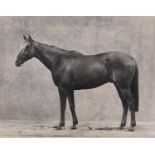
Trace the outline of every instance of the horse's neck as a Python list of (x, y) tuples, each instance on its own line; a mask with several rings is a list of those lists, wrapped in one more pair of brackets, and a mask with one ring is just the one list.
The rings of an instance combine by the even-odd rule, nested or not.
[(36, 56), (47, 68), (51, 71), (53, 71), (55, 64), (57, 60), (58, 54), (56, 54), (56, 52), (51, 50), (51, 48), (45, 45), (43, 45), (39, 43), (37, 43), (36, 50), (37, 48)]

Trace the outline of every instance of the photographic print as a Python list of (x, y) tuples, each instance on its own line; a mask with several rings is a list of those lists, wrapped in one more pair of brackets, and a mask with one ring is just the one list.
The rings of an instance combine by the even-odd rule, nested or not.
[(13, 17), (10, 16), (6, 17), (0, 17), (0, 50), (1, 48), (0, 57), (0, 87), (0, 137), (114, 137), (155, 137), (155, 126), (154, 83), (154, 78), (155, 74), (154, 69), (155, 48), (154, 44), (155, 40), (155, 31), (154, 27), (155, 21), (155, 17), (140, 17), (98, 16), (51, 16), (53, 17), (39, 16), (32, 17), (30, 16), (19, 16)]

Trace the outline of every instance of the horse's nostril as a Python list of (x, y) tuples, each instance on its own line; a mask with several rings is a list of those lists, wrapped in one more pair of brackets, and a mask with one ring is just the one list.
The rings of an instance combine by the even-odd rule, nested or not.
[(18, 61), (15, 61), (15, 65), (18, 66), (19, 66), (19, 65)]

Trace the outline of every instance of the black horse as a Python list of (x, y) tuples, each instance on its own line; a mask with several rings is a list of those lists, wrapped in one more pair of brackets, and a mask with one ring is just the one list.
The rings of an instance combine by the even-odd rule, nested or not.
[(131, 115), (131, 124), (128, 131), (134, 131), (134, 126), (136, 126), (135, 116), (135, 112), (138, 111), (139, 102), (138, 91), (138, 67), (136, 62), (134, 58), (126, 54), (119, 52), (111, 52), (103, 53), (95, 55), (85, 55), (76, 51), (70, 51), (62, 49), (56, 47), (43, 44), (33, 40), (30, 35), (28, 37), (24, 36), (24, 39), (27, 43), (26, 47), (22, 49), (20, 53), (18, 54), (16, 62), (15, 61), (16, 66), (20, 66), (25, 62), (33, 57), (38, 59), (51, 71), (54, 83), (58, 87), (58, 91), (60, 96), (60, 113), (61, 113), (59, 126), (58, 124), (57, 129), (61, 129), (65, 124), (65, 119), (66, 99), (68, 98), (69, 103), (72, 116), (73, 120), (73, 124), (71, 129), (75, 129), (78, 122), (75, 110), (74, 95), (74, 90), (89, 89), (97, 87), (109, 82), (112, 82), (115, 86), (118, 92), (120, 98), (122, 102), (123, 109), (123, 113), (122, 120), (120, 126), (120, 130), (126, 125), (127, 113), (129, 108)]

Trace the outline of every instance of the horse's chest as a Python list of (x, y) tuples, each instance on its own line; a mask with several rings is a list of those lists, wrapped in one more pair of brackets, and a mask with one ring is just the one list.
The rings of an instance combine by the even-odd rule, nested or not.
[(65, 68), (61, 68), (57, 70), (52, 73), (53, 80), (55, 84), (55, 85), (59, 86), (62, 85), (66, 86), (69, 85), (70, 81), (70, 74), (66, 67)]

